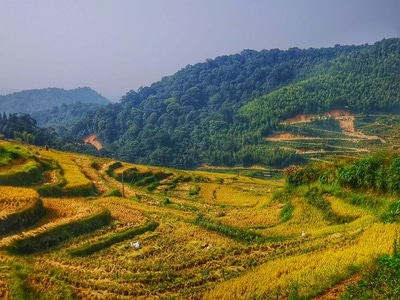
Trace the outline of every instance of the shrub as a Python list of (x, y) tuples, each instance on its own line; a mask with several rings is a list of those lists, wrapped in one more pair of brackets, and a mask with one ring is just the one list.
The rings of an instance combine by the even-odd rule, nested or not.
[(355, 219), (349, 216), (344, 216), (337, 214), (333, 211), (331, 207), (331, 203), (326, 199), (325, 200), (323, 193), (325, 192), (315, 187), (313, 187), (305, 195), (308, 202), (310, 204), (314, 206), (320, 210), (323, 214), (326, 220), (330, 222), (332, 224), (341, 224), (350, 222), (354, 220)]
[(188, 194), (190, 195), (188, 196), (194, 196), (199, 194), (201, 188), (199, 188), (201, 187), (197, 185), (191, 190), (190, 190)]
[(397, 200), (391, 204), (387, 212), (384, 213), (381, 218), (383, 222), (388, 223), (392, 223), (396, 222), (399, 223), (400, 221), (400, 200)]
[(291, 219), (293, 210), (294, 210), (294, 206), (289, 202), (286, 202), (283, 207), (280, 214), (280, 218), (281, 222), (285, 222)]
[(118, 197), (122, 197), (122, 196), (121, 192), (117, 189), (113, 189), (106, 195), (104, 196), (107, 197), (111, 197), (113, 196)]

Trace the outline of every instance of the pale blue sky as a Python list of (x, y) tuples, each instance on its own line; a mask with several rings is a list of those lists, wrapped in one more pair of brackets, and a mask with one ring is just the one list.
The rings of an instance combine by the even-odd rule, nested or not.
[(330, 47), (336, 44), (371, 44), (384, 38), (400, 37), (400, 0), (164, 0), (0, 0), (0, 94), (29, 89), (56, 87), (67, 89), (89, 86), (111, 100), (117, 100), (130, 90), (149, 85), (165, 76), (170, 75), (189, 64), (193, 64), (222, 55), (234, 54), (246, 49), (258, 50), (275, 48), (286, 49), (291, 47), (308, 48)]

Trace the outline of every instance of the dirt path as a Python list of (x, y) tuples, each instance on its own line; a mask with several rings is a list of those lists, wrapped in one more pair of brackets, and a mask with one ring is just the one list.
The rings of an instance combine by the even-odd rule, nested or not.
[(320, 140), (323, 138), (315, 137), (308, 137), (300, 135), (296, 135), (288, 133), (280, 133), (282, 134), (277, 134), (269, 136), (266, 140), (271, 141), (281, 141), (298, 140)]
[(370, 136), (366, 135), (361, 132), (355, 130), (354, 125), (355, 116), (349, 115), (344, 116), (336, 117), (335, 119), (339, 121), (340, 126), (342, 129), (342, 133), (351, 136), (363, 139), (372, 140), (374, 140), (379, 139), (382, 143), (386, 143), (386, 141), (382, 139), (377, 136)]
[(50, 184), (54, 184), (58, 182), (57, 173), (56, 175), (56, 170), (52, 170), (44, 172), (44, 180), (43, 184), (46, 185)]
[(327, 300), (340, 299), (340, 297), (345, 293), (347, 285), (353, 285), (357, 284), (359, 280), (363, 277), (358, 273), (351, 276), (347, 279), (331, 288), (323, 293), (323, 294), (317, 297), (313, 298), (313, 300)]

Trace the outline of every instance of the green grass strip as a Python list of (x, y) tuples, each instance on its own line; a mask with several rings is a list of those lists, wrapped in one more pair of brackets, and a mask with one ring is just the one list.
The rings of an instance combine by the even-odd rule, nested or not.
[(33, 300), (38, 298), (38, 296), (32, 289), (29, 285), (28, 277), (32, 273), (32, 269), (19, 263), (15, 263), (10, 266), (10, 270), (8, 276), (10, 284), (10, 293), (11, 299), (24, 299), (28, 300), (32, 299)]
[(268, 242), (273, 242), (285, 240), (283, 237), (266, 237), (262, 235), (252, 231), (240, 228), (233, 227), (223, 223), (206, 218), (200, 214), (194, 222), (194, 224), (204, 228), (208, 230), (215, 231), (221, 234), (229, 237), (235, 240), (249, 244), (258, 244)]
[(16, 213), (8, 215), (5, 219), (0, 219), (0, 237), (8, 235), (28, 228), (38, 222), (41, 218), (45, 216), (46, 212), (41, 199), (37, 199), (34, 204), (34, 205)]
[(104, 240), (94, 243), (85, 245), (70, 252), (72, 256), (86, 256), (102, 250), (111, 246), (114, 244), (118, 243), (144, 233), (148, 231), (153, 231), (160, 225), (156, 222), (152, 220), (142, 226), (133, 228), (120, 233), (117, 233)]
[(81, 220), (69, 223), (44, 232), (32, 237), (16, 241), (9, 246), (4, 247), (4, 250), (11, 254), (23, 255), (36, 253), (45, 251), (58, 245), (72, 238), (92, 232), (110, 223), (112, 219), (109, 211), (104, 211), (99, 214), (85, 218)]
[(310, 205), (312, 205), (321, 211), (324, 217), (331, 225), (349, 223), (356, 219), (353, 217), (347, 216), (343, 216), (335, 213), (332, 209), (331, 204), (328, 200), (324, 198), (323, 193), (324, 195), (324, 190), (314, 187), (305, 194), (305, 198)]

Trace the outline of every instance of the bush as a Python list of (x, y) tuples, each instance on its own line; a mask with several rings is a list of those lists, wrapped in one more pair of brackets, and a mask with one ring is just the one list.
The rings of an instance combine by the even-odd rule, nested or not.
[(391, 204), (387, 212), (384, 213), (381, 219), (382, 219), (383, 222), (388, 223), (392, 223), (396, 222), (399, 223), (400, 221), (400, 200), (397, 200)]
[(196, 185), (193, 189), (189, 191), (189, 196), (194, 196), (199, 194), (201, 188), (199, 187), (201, 186)]
[(41, 185), (38, 187), (36, 189), (40, 196), (45, 197), (61, 197), (63, 193), (62, 190), (62, 188), (58, 185), (60, 184), (51, 184), (47, 185)]
[(291, 219), (293, 210), (294, 210), (294, 206), (289, 202), (286, 202), (283, 207), (280, 214), (280, 218), (281, 222), (285, 222)]
[(332, 224), (341, 224), (350, 222), (354, 220), (352, 217), (339, 215), (334, 212), (331, 207), (331, 203), (327, 200), (325, 199), (323, 193), (325, 192), (315, 187), (313, 187), (307, 192), (305, 196), (307, 200), (308, 203), (314, 206), (320, 210), (324, 216), (324, 218)]
[(115, 162), (109, 166), (106, 172), (109, 176), (113, 176), (114, 170), (115, 170), (122, 167), (122, 163), (120, 162)]
[(92, 196), (96, 195), (97, 191), (95, 186), (92, 182), (88, 184), (74, 187), (64, 188), (62, 190), (63, 195), (69, 197), (79, 197)]
[(118, 197), (122, 197), (122, 195), (120, 191), (116, 189), (111, 190), (106, 196), (105, 194), (105, 197), (109, 197), (113, 196)]

